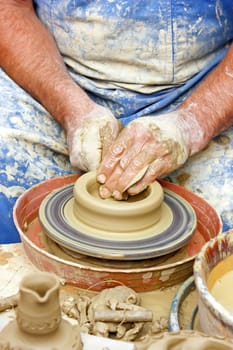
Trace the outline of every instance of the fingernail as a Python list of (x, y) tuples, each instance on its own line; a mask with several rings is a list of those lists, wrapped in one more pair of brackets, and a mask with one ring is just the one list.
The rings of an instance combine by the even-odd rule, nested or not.
[(116, 190), (112, 192), (114, 193), (112, 195), (114, 199), (118, 200), (122, 200), (122, 196), (121, 192), (120, 192)]
[(106, 176), (103, 174), (99, 174), (97, 177), (97, 181), (102, 184), (104, 184), (106, 181)]
[(99, 193), (102, 198), (106, 199), (111, 197), (111, 192), (104, 186), (100, 186), (99, 189)]
[(113, 152), (115, 156), (119, 155), (118, 156), (122, 154), (125, 148), (124, 149), (124, 145), (120, 144), (119, 144), (115, 145), (115, 147), (113, 148)]

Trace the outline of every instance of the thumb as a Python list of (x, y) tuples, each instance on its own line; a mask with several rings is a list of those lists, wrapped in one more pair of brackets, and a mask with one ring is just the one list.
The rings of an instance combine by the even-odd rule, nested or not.
[(117, 126), (116, 128), (112, 128), (109, 124), (107, 124), (102, 128), (100, 130), (100, 136), (102, 147), (102, 153), (101, 162), (102, 160), (107, 152), (108, 152), (110, 147), (112, 143), (117, 137), (119, 133), (123, 128), (123, 127), (120, 121), (117, 120)]

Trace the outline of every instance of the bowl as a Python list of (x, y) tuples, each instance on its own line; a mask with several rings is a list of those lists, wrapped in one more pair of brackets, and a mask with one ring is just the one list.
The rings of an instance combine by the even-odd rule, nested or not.
[(218, 235), (205, 244), (195, 258), (194, 267), (194, 276), (198, 297), (199, 326), (202, 331), (209, 335), (214, 335), (225, 336), (233, 338), (233, 295), (232, 291), (233, 281), (233, 230), (228, 231)]

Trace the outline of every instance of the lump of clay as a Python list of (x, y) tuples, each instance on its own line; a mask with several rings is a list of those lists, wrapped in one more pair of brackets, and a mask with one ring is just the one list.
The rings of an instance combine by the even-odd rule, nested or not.
[(140, 296), (130, 288), (123, 286), (118, 286), (113, 288), (105, 289), (91, 299), (86, 297), (80, 296), (76, 298), (70, 298), (63, 303), (62, 309), (67, 315), (78, 319), (80, 325), (81, 331), (86, 332), (90, 334), (95, 335), (128, 341), (134, 340), (140, 333), (143, 329), (144, 325), (152, 321), (153, 316), (151, 311), (140, 306)]

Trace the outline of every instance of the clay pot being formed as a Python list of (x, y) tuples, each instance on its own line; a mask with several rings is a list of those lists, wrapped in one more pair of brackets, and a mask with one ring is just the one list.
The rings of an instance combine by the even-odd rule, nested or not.
[(144, 230), (153, 225), (161, 219), (161, 207), (164, 197), (163, 189), (159, 183), (155, 182), (149, 186), (146, 190), (139, 194), (128, 198), (127, 200), (119, 201), (110, 198), (103, 200), (99, 195), (99, 185), (96, 181), (96, 172), (90, 172), (81, 176), (76, 182), (74, 186), (74, 213), (76, 218), (91, 227), (110, 232), (116, 231), (120, 234), (133, 232)]
[(212, 335), (225, 336), (233, 338), (233, 306), (232, 287), (233, 265), (233, 230), (230, 230), (212, 239), (205, 245), (197, 256), (194, 265), (194, 275), (196, 287), (198, 295), (198, 303), (199, 325), (201, 330), (207, 334)]

